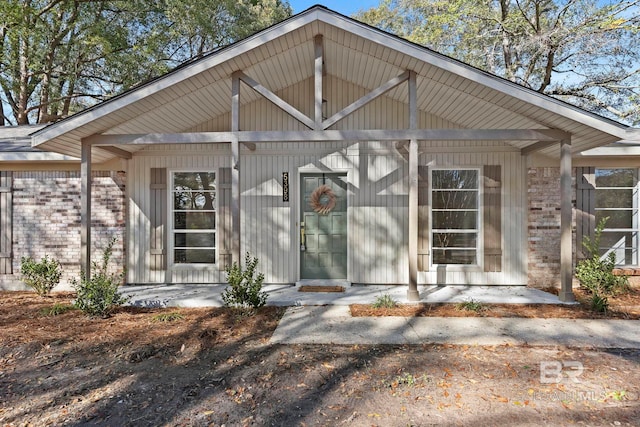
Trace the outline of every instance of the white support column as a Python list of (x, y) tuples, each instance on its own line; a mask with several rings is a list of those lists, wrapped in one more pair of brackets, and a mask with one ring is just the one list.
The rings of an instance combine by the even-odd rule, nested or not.
[(81, 144), (81, 237), (81, 252), (80, 256), (81, 270), (85, 272), (87, 278), (90, 278), (91, 270), (91, 204), (92, 193), (91, 188), (91, 175), (92, 171), (91, 162), (91, 146), (87, 141), (82, 141)]
[(559, 299), (564, 302), (575, 302), (575, 297), (572, 290), (572, 279), (573, 275), (572, 268), (572, 200), (572, 173), (571, 142), (570, 138), (561, 141), (560, 180), (561, 228), (560, 267), (561, 289), (560, 288)]
[[(417, 287), (418, 241), (418, 143), (417, 139), (411, 139), (409, 143), (409, 168), (408, 172), (409, 176), (409, 194), (408, 207), (409, 211), (408, 238), (409, 283), (408, 286), (407, 297), (408, 301), (419, 301), (420, 297)], [(409, 98), (409, 129), (417, 129), (417, 96), (416, 73), (412, 71), (409, 74), (408, 86)]]
[(231, 202), (232, 224), (232, 242), (231, 246), (232, 250), (232, 261), (240, 264), (242, 259), (241, 254), (241, 247), (240, 243), (241, 239), (240, 220), (240, 166), (239, 161), (240, 157), (239, 152), (239, 144), (238, 139), (234, 137), (231, 143), (232, 158), (231, 181)]
[(232, 77), (232, 89), (231, 128), (232, 133), (231, 142), (232, 161), (231, 170), (231, 203), (232, 225), (232, 241), (231, 245), (232, 261), (240, 264), (242, 259), (240, 241), (241, 237), (240, 222), (240, 152), (238, 135), (239, 129), (240, 88), (240, 79), (238, 73), (234, 73)]
[(323, 36), (320, 34), (315, 36), (314, 41), (315, 51), (314, 74), (314, 82), (315, 89), (314, 93), (315, 109), (315, 123), (314, 130), (323, 130), (322, 124), (323, 120), (322, 114), (323, 98), (323, 63), (324, 59), (323, 44)]

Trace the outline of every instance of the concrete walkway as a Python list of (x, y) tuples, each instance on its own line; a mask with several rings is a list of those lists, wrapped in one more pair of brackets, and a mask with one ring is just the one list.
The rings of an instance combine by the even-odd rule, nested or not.
[[(594, 348), (627, 348), (640, 349), (640, 321), (618, 320), (483, 318), (387, 317), (351, 317), (348, 305), (356, 303), (367, 304), (375, 301), (378, 296), (388, 295), (398, 302), (406, 303), (406, 286), (348, 286), (343, 293), (300, 293), (294, 285), (267, 285), (264, 289), (268, 294), (268, 305), (289, 306), (271, 339), (270, 343), (297, 344), (411, 344), (442, 343), (477, 345), (505, 345), (560, 346)], [(556, 295), (525, 287), (487, 286), (426, 286), (419, 288), (421, 302), (462, 302), (471, 300), (486, 303), (511, 303), (560, 304)], [(122, 288), (124, 294), (131, 297), (130, 304), (148, 307), (189, 307), (222, 306), (223, 285), (168, 285), (164, 286), (134, 286)]]
[(507, 344), (518, 345), (583, 347), (588, 348), (640, 348), (640, 321), (621, 320), (546, 319), (473, 317), (463, 318), (421, 317), (351, 317), (348, 306), (303, 306), (289, 308), (280, 322), (271, 339), (270, 343), (297, 344), (420, 344), (431, 343), (440, 344), (497, 345)]

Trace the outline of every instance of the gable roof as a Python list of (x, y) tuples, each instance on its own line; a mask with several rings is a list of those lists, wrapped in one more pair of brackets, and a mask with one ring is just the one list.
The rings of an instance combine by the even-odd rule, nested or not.
[[(572, 150), (578, 152), (627, 138), (629, 127), (528, 89), (322, 7), (316, 6), (234, 44), (184, 65), (165, 75), (36, 132), (32, 143), (44, 149), (79, 157), (81, 139), (96, 134), (180, 133), (193, 130), (206, 121), (230, 113), (231, 75), (239, 69), (255, 78), (274, 93), (312, 77), (314, 72), (314, 36), (323, 34), (326, 73), (348, 82), (371, 90), (408, 69), (417, 72), (418, 109), (437, 116), (462, 128), (475, 129), (558, 129), (572, 134)], [(385, 95), (405, 102), (406, 92), (394, 88)], [(544, 154), (559, 157), (559, 147), (555, 144), (540, 151)], [(259, 98), (252, 90), (243, 93), (243, 102)], [(102, 151), (93, 158), (99, 162), (114, 156)], [(527, 147), (532, 142), (514, 141), (513, 145), (519, 148)], [(132, 152), (139, 148), (121, 147)]]

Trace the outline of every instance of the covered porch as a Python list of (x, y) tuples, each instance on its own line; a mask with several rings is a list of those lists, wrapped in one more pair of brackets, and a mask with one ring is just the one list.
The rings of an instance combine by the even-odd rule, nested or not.
[[(390, 283), (404, 283), (408, 301), (419, 301), (419, 272), (436, 268), (420, 258), (433, 256), (429, 248), (420, 248), (420, 168), (426, 166), (424, 156), (450, 152), (460, 158), (470, 151), (477, 157), (467, 162), (478, 168), (492, 164), (480, 162), (497, 146), (508, 154), (513, 172), (537, 158), (560, 167), (560, 227), (561, 301), (572, 302), (572, 156), (581, 151), (622, 139), (627, 128), (470, 67), (429, 50), (322, 8), (314, 8), (122, 95), (36, 133), (34, 143), (42, 148), (82, 158), (82, 266), (86, 272), (91, 264), (91, 166), (119, 156), (134, 173), (149, 149), (168, 151), (157, 156), (168, 165), (167, 156), (191, 153), (191, 162), (212, 146), (220, 153), (218, 170), (228, 169), (229, 211), (225, 258), (218, 266), (242, 259), (242, 254), (250, 248), (243, 195), (247, 190), (248, 159), (260, 158), (268, 148), (272, 160), (301, 148), (315, 155), (327, 151), (346, 158), (344, 144), (377, 143), (403, 161), (396, 178), (403, 186), (396, 215), (407, 214), (398, 223), (402, 225), (400, 273)], [(526, 272), (526, 231), (523, 224), (510, 224), (511, 246), (505, 247), (504, 224), (510, 221), (508, 209), (502, 203), (506, 193), (495, 185), (478, 192), (493, 194), (494, 205), (482, 215), (494, 218), (476, 231), (484, 245), (478, 256), (477, 275), (501, 272), (506, 259)], [(151, 236), (139, 243), (130, 238), (131, 268), (140, 263), (158, 263), (162, 271), (168, 271), (166, 233), (145, 223), (140, 233), (150, 229)], [(290, 248), (301, 247), (297, 217), (299, 205), (291, 204), (284, 233)], [(299, 279), (299, 252), (295, 248), (285, 257), (295, 265), (282, 275), (290, 284)], [(512, 179), (494, 168), (496, 182)], [(526, 202), (512, 201), (522, 217)], [(438, 167), (452, 167), (451, 163), (430, 160)], [(356, 176), (363, 170), (354, 165), (348, 172)], [(147, 206), (140, 216), (151, 216), (153, 208)], [(149, 196), (141, 190), (140, 204)], [(354, 249), (346, 255), (353, 264)]]

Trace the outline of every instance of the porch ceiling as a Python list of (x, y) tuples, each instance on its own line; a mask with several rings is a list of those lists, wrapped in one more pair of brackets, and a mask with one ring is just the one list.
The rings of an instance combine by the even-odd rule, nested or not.
[[(573, 151), (578, 152), (624, 139), (627, 127), (528, 90), (322, 8), (315, 7), (236, 44), (181, 67), (171, 73), (35, 133), (34, 144), (48, 150), (79, 157), (81, 139), (96, 134), (180, 133), (197, 129), (199, 124), (231, 112), (231, 73), (241, 70), (275, 93), (314, 76), (314, 35), (323, 34), (325, 72), (329, 75), (371, 90), (408, 69), (417, 72), (418, 109), (437, 116), (466, 129), (558, 129), (572, 134)], [(242, 104), (256, 100), (261, 96), (243, 85)], [(385, 95), (406, 103), (407, 90), (399, 87)], [(95, 149), (94, 161), (100, 162), (112, 158), (115, 154)], [(539, 153), (560, 158), (559, 144), (542, 149)], [(512, 145), (521, 149), (531, 145), (531, 141), (513, 141)], [(119, 146), (129, 151), (136, 151), (139, 147)]]

